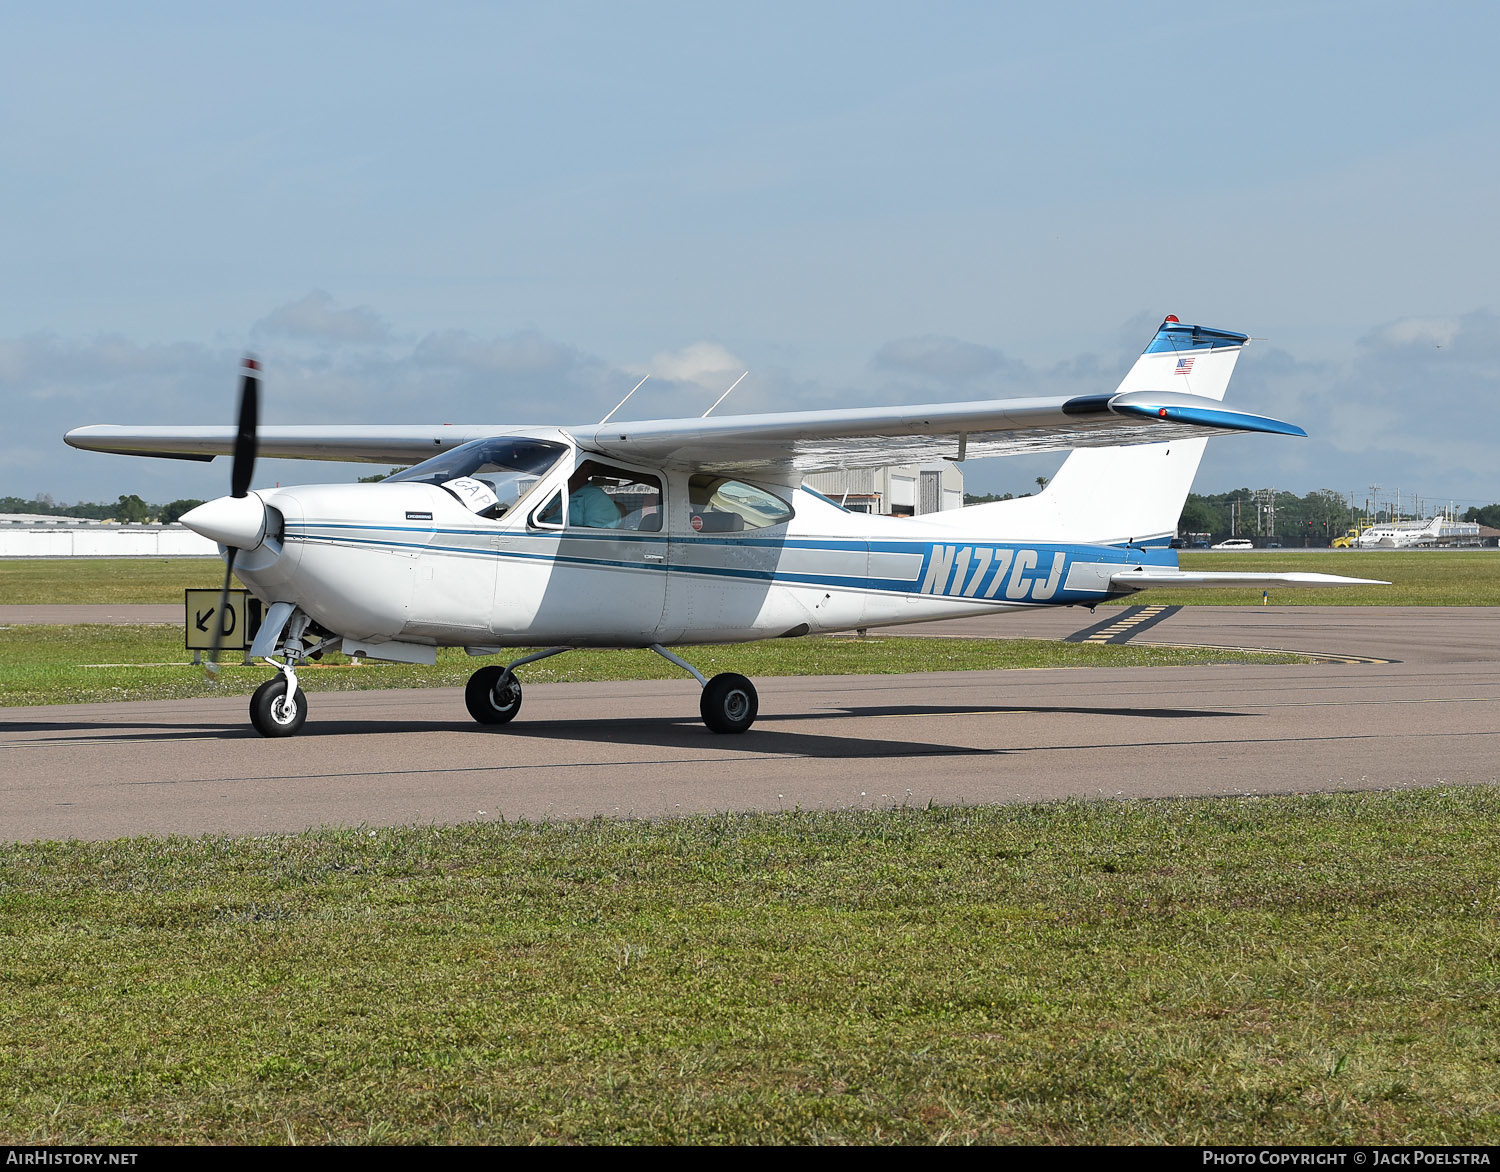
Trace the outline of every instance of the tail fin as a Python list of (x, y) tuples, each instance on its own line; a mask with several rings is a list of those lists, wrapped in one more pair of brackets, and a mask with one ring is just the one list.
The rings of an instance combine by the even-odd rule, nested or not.
[[(1172, 537), (1207, 441), (1197, 438), (1160, 443), (1075, 450), (1069, 455), (1045, 490), (1036, 496), (972, 507), (961, 512), (967, 525), (977, 520), (1006, 538), (1110, 544), (1165, 544)], [(1184, 324), (1169, 316), (1115, 391), (1179, 391), (1222, 401), (1247, 335)]]

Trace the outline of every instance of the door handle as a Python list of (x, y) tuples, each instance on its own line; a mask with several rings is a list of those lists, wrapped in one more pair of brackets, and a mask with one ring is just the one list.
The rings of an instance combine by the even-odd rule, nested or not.
[(644, 560), (648, 562), (663, 563), (666, 559), (666, 555), (662, 554), (654, 554), (648, 553), (644, 555)]

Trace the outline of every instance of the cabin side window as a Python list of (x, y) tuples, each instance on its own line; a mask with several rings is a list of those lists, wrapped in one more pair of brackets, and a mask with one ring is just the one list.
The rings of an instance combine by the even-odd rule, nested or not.
[(706, 533), (740, 532), (784, 524), (792, 519), (793, 510), (787, 502), (765, 490), (743, 482), (713, 475), (699, 474), (689, 478), (690, 524), (695, 531)]
[(552, 494), (545, 504), (538, 508), (532, 517), (531, 522), (534, 527), (556, 529), (561, 529), (563, 525), (562, 493), (559, 491)]
[[(658, 533), (662, 527), (662, 491), (660, 479), (588, 459), (580, 465), (568, 482), (567, 509), (568, 528), (615, 529)], [(561, 502), (559, 497), (554, 505), (552, 501), (538, 518), (541, 524), (558, 523)]]

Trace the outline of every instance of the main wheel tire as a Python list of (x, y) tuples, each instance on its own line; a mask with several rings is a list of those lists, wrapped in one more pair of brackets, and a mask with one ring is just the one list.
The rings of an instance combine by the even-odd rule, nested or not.
[(286, 678), (279, 674), (261, 685), (253, 694), (250, 704), (250, 718), (255, 730), (265, 737), (283, 737), (295, 734), (305, 722), (308, 709), (305, 693), (299, 685), (292, 697), (288, 700)]
[(723, 673), (710, 679), (700, 695), (700, 710), (703, 721), (710, 730), (719, 733), (742, 733), (750, 728), (758, 714), (758, 697), (754, 685), (746, 677), (733, 673)]
[(466, 685), (465, 700), (469, 713), (479, 723), (493, 725), (505, 724), (512, 720), (521, 709), (522, 689), (519, 681), (513, 674), (497, 696), (495, 688), (506, 674), (506, 668), (490, 665), (475, 672)]

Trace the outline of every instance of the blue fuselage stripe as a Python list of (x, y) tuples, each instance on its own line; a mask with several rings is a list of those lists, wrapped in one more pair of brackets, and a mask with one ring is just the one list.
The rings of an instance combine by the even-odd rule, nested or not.
[[(696, 537), (689, 539), (608, 531), (585, 534), (511, 532), (499, 535), (486, 531), (340, 523), (288, 524), (288, 540), (344, 546), (547, 563), (656, 574), (668, 572), (696, 577), (795, 585), (808, 585), (886, 594), (912, 594), (971, 599), (976, 603), (1028, 600), (1058, 602), (1097, 597), (1109, 591), (1098, 579), (1090, 588), (1067, 589), (1068, 573), (1077, 562), (1125, 568), (1130, 565), (1177, 566), (1176, 552), (1168, 549), (1066, 544), (1051, 545), (985, 541), (871, 540), (792, 538), (778, 541)], [(783, 569), (777, 556), (764, 565), (752, 564), (779, 550), (803, 553), (867, 554), (872, 559), (896, 554), (920, 559), (914, 569), (896, 577)], [(515, 548), (535, 540), (560, 543), (614, 541), (622, 538), (677, 549), (675, 561), (645, 562), (551, 548)], [(694, 551), (742, 549), (747, 565), (693, 564)], [(477, 538), (475, 545), (432, 540), (439, 536)]]

